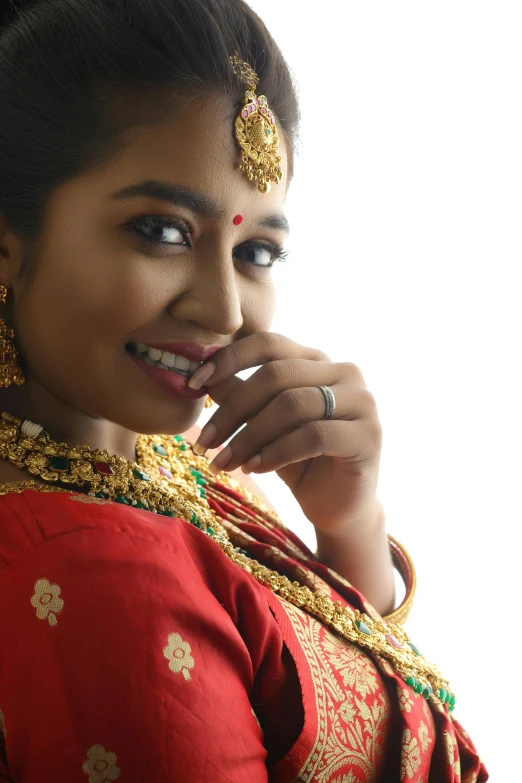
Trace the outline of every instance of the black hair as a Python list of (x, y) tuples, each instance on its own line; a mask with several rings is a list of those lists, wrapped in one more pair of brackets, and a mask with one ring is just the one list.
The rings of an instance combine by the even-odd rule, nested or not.
[(284, 57), (262, 21), (243, 0), (0, 0), (0, 208), (11, 231), (28, 240), (36, 240), (43, 229), (47, 202), (54, 188), (83, 171), (106, 163), (121, 146), (126, 133), (137, 126), (161, 120), (167, 112), (175, 110), (184, 97), (215, 91), (231, 97), (238, 114), (246, 86), (234, 73), (228, 57), (236, 52), (257, 72), (260, 81), (256, 91), (267, 96), (293, 161), (299, 118), (298, 102), (293, 78)]

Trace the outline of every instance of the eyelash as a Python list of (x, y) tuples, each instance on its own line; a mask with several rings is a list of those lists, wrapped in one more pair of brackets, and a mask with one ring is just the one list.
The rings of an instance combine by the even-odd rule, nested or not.
[[(167, 219), (160, 217), (148, 216), (146, 217), (138, 218), (127, 224), (139, 237), (149, 243), (158, 245), (184, 246), (182, 243), (174, 243), (164, 242), (147, 236), (140, 231), (138, 227), (144, 224), (166, 228), (173, 228), (180, 232), (185, 242), (190, 246), (189, 238), (190, 232), (190, 227), (184, 222), (175, 220), (171, 218)], [(278, 244), (266, 241), (255, 241), (249, 240), (241, 244), (235, 250), (236, 253), (239, 248), (244, 247), (248, 249), (265, 249), (272, 252), (272, 259), (270, 264), (258, 264), (254, 262), (246, 261), (249, 265), (259, 268), (268, 269), (272, 268), (275, 262), (285, 261), (290, 253)]]

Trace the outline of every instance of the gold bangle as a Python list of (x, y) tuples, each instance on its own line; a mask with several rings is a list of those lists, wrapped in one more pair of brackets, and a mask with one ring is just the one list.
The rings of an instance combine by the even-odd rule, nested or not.
[(416, 573), (414, 565), (410, 555), (404, 548), (395, 538), (388, 534), (388, 538), (389, 542), (394, 566), (400, 574), (404, 582), (406, 589), (406, 594), (400, 606), (390, 614), (382, 617), (387, 622), (391, 622), (400, 625), (404, 624), (411, 611), (413, 604), (413, 599), (416, 591), (417, 581)]

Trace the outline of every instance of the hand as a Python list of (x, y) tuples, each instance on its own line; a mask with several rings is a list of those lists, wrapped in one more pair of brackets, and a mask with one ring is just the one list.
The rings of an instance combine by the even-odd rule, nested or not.
[[(323, 352), (305, 347), (278, 333), (262, 332), (251, 335), (223, 348), (199, 368), (188, 385), (197, 387), (197, 379), (207, 365), (215, 364), (215, 370), (204, 387), (220, 407), (206, 424), (194, 446), (195, 453), (204, 454), (207, 448), (216, 448), (231, 437), (241, 426), (246, 425), (211, 463), (214, 473), (243, 466), (242, 471), (261, 473), (273, 471), (288, 485), (307, 518), (317, 529), (329, 534), (341, 533), (374, 514), (382, 438), (374, 397), (367, 389), (361, 371), (352, 362), (334, 363)], [(335, 395), (336, 405), (332, 419), (322, 420), (326, 410), (326, 401), (319, 385), (328, 385)], [(235, 377), (236, 372), (261, 365), (246, 381)]]

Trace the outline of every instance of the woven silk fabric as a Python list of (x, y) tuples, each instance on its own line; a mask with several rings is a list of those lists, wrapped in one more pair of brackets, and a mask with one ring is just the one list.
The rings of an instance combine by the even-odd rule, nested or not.
[[(469, 736), (446, 707), (436, 706), (410, 688), (385, 660), (354, 645), (266, 588), (226, 557), (212, 539), (187, 522), (73, 492), (25, 491), (0, 498), (0, 779), (20, 783), (104, 783), (108, 781), (170, 783), (253, 783), (399, 781), (409, 783), (481, 783), (489, 777)], [(268, 566), (361, 611), (379, 616), (356, 589), (320, 562), (291, 530), (254, 521), (244, 505), (245, 519), (233, 523), (225, 519), (228, 500), (209, 500), (234, 543)], [(223, 495), (241, 502), (241, 495), (222, 485)]]

